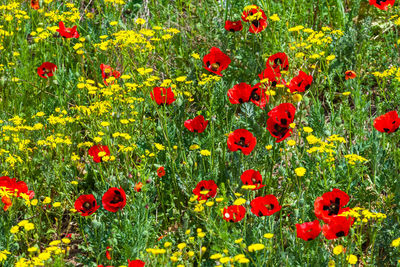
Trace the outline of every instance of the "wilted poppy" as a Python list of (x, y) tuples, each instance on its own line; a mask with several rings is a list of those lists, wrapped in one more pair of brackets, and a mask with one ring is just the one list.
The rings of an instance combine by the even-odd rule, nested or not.
[[(47, 79), (48, 76), (49, 77), (55, 76), (53, 72), (57, 69), (57, 66), (54, 64), (50, 62), (43, 62), (41, 66), (37, 68), (37, 72), (40, 77)], [(47, 75), (47, 77), (45, 76)]]
[(16, 193), (17, 198), (18, 196), (19, 198), (21, 194), (27, 194), (31, 200), (34, 196), (35, 194), (33, 191), (29, 190), (27, 184), (23, 181), (16, 181), (16, 178), (11, 178), (8, 176), (3, 176), (1, 177), (0, 178), (0, 188), (2, 188), (9, 193), (12, 194)]
[(106, 251), (106, 258), (109, 260), (113, 259), (111, 257), (110, 251), (111, 249), (111, 247), (107, 246)]
[(79, 38), (80, 35), (79, 34), (76, 29), (78, 29), (77, 28), (76, 24), (73, 28), (66, 28), (63, 22), (61, 20), (59, 23), (59, 29), (55, 30), (61, 34), (59, 35), (65, 38)]
[(266, 67), (270, 66), (277, 72), (284, 71), (288, 71), (289, 67), (289, 64), (287, 55), (283, 52), (278, 52), (278, 53), (271, 55), (267, 60)]
[(354, 79), (356, 77), (356, 73), (355, 72), (351, 70), (347, 70), (345, 73), (345, 78), (346, 80), (350, 79)]
[(231, 63), (231, 59), (218, 48), (216, 47), (212, 47), (209, 54), (205, 55), (203, 58), (203, 63), (204, 63), (203, 67), (207, 70), (220, 76), (222, 76), (221, 71), (222, 71), (228, 68), (229, 64)]
[(266, 28), (268, 24), (267, 21), (267, 17), (262, 9), (257, 6), (253, 5), (253, 6), (246, 7), (242, 14), (242, 20), (250, 23), (249, 31), (252, 33), (258, 33), (262, 31)]
[(141, 267), (145, 266), (145, 262), (144, 262), (141, 260), (132, 260), (132, 261), (128, 259), (128, 267)]
[(160, 166), (157, 170), (157, 173), (158, 177), (162, 177), (166, 174), (165, 169), (162, 165), (161, 168)]
[(126, 196), (125, 192), (122, 188), (112, 187), (103, 195), (102, 200), (103, 207), (108, 211), (112, 212), (116, 212), (120, 209), (122, 210), (123, 208), (126, 204)]
[(80, 212), (82, 216), (88, 216), (92, 214), (99, 209), (99, 208), (101, 206), (97, 205), (97, 202), (95, 198), (92, 194), (87, 194), (89, 195), (83, 195), (79, 196), (77, 200), (75, 202), (74, 207), (76, 211)]
[(232, 205), (225, 208), (224, 207), (223, 214), (223, 219), (229, 222), (237, 222), (241, 221), (244, 217), (246, 213), (246, 209), (243, 206), (239, 205)]
[(189, 131), (198, 133), (202, 133), (206, 128), (208, 124), (208, 120), (205, 120), (203, 116), (202, 115), (198, 115), (200, 116), (197, 116), (193, 119), (186, 120), (184, 123), (184, 125)]
[(12, 206), (12, 202), (10, 198), (6, 195), (4, 195), (1, 199), (2, 203), (4, 204), (3, 209), (5, 211), (6, 211)]
[(297, 236), (297, 237), (302, 239), (306, 241), (310, 241), (315, 239), (320, 234), (321, 230), (320, 222), (317, 220), (312, 221), (314, 222), (307, 222), (300, 224), (296, 224)]
[[(117, 79), (121, 76), (120, 72), (119, 72), (115, 70), (111, 67), (109, 65), (101, 64), (100, 67), (102, 74), (103, 81), (106, 86), (108, 86), (107, 79), (111, 77), (115, 77), (113, 78)], [(112, 84), (114, 83), (113, 81)]]
[(228, 98), (231, 104), (239, 104), (247, 102), (249, 102), (251, 97), (252, 89), (251, 85), (250, 85), (246, 83), (239, 83), (241, 84), (237, 84), (232, 88), (227, 91)]
[(214, 181), (212, 180), (201, 180), (196, 186), (194, 190), (193, 188), (193, 194), (198, 196), (197, 200), (206, 200), (209, 198), (215, 197), (217, 193), (217, 189), (218, 187)]
[(224, 28), (228, 31), (232, 32), (241, 31), (243, 28), (242, 22), (240, 20), (238, 21), (231, 21), (227, 20), (225, 23), (225, 27)]
[(369, 0), (369, 4), (372, 5), (373, 5), (382, 10), (387, 10), (389, 5), (393, 6), (395, 2), (395, 0)]
[(273, 195), (267, 195), (263, 197), (257, 197), (251, 201), (250, 206), (251, 204), (251, 212), (257, 216), (259, 217), (264, 216), (269, 216), (281, 210), (282, 207), (280, 206), (278, 201), (276, 197)]
[(164, 104), (169, 105), (173, 103), (176, 99), (174, 98), (174, 94), (169, 86), (169, 88), (158, 87), (154, 87), (152, 92), (150, 93), (151, 95), (152, 100), (154, 100), (158, 105), (162, 105)]
[(252, 151), (254, 148), (257, 142), (256, 138), (252, 133), (245, 129), (238, 129), (228, 135), (227, 144), (229, 150), (234, 152), (235, 151), (239, 150), (245, 155), (249, 155)]
[(265, 186), (265, 185), (262, 184), (262, 177), (260, 173), (258, 171), (251, 169), (244, 171), (240, 178), (243, 184), (248, 185), (253, 185), (257, 186), (252, 190), (256, 190), (261, 188)]
[(345, 236), (347, 236), (352, 223), (352, 218), (347, 218), (344, 216), (333, 216), (329, 222), (322, 227), (322, 231), (325, 237), (330, 240)]
[(313, 79), (314, 78), (310, 75), (308, 75), (304, 72), (300, 70), (299, 73), (299, 75), (291, 79), (293, 80), (290, 81), (289, 88), (291, 93), (298, 92), (304, 92), (304, 91), (309, 89), (312, 83)]
[(317, 197), (314, 203), (314, 211), (317, 218), (322, 219), (326, 223), (330, 221), (335, 215), (338, 215), (345, 211), (349, 210), (349, 208), (342, 208), (348, 203), (350, 199), (348, 195), (344, 192), (338, 189), (334, 189), (330, 192), (324, 193), (321, 197)]
[(31, 0), (31, 8), (35, 9), (36, 10), (40, 8), (39, 1), (40, 0)]
[(142, 190), (143, 184), (144, 183), (140, 182), (136, 184), (135, 183), (134, 189), (136, 192), (140, 192)]
[(400, 123), (400, 119), (398, 115), (397, 111), (391, 111), (387, 113), (378, 117), (374, 120), (374, 124), (373, 124), (376, 130), (383, 133), (390, 133), (395, 132), (399, 129)]
[(107, 145), (94, 145), (88, 150), (88, 154), (93, 157), (93, 161), (97, 163), (98, 163), (102, 162), (102, 158), (106, 156), (110, 156), (110, 151)]

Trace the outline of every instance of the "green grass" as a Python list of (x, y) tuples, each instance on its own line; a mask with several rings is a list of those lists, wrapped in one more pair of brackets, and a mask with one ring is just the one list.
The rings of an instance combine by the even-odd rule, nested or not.
[[(398, 248), (390, 245), (399, 236), (400, 167), (399, 132), (388, 134), (378, 132), (372, 125), (375, 118), (398, 108), (400, 76), (395, 73), (379, 79), (375, 73), (400, 66), (399, 26), (394, 23), (400, 14), (399, 3), (387, 11), (382, 11), (364, 1), (160, 1), (127, 1), (124, 5), (95, 1), (66, 1), (40, 2), (41, 10), (31, 9), (30, 3), (24, 2), (12, 8), (8, 0), (0, 8), (0, 174), (26, 182), (39, 204), (32, 205), (17, 197), (11, 197), (12, 205), (7, 211), (0, 209), (0, 264), (13, 267), (21, 258), (34, 260), (40, 253), (27, 251), (34, 246), (44, 253), (51, 242), (72, 234), (69, 244), (57, 245), (61, 250), (50, 254), (45, 266), (67, 266), (128, 265), (128, 260), (141, 259), (149, 266), (213, 266), (231, 257), (231, 265), (240, 265), (234, 255), (243, 254), (250, 261), (244, 266), (326, 266), (332, 260), (339, 266), (348, 266), (347, 256), (356, 254), (359, 266), (397, 266), (400, 254)], [(334, 188), (341, 189), (351, 197), (346, 207), (361, 207), (372, 212), (386, 214), (385, 220), (370, 219), (351, 228), (348, 236), (328, 241), (322, 234), (311, 242), (297, 238), (295, 223), (315, 221), (314, 200)], [(237, 83), (256, 84), (269, 56), (284, 51), (289, 57), (289, 71), (283, 76), (288, 83), (301, 69), (314, 77), (311, 88), (302, 94), (302, 101), (296, 102), (285, 88), (269, 88), (275, 92), (263, 111), (251, 102), (232, 106), (226, 92)], [(124, 188), (128, 204), (120, 211), (113, 213), (102, 208), (86, 218), (73, 211), (75, 201), (81, 194), (93, 194), (100, 206), (103, 194), (113, 186)], [(296, 105), (294, 134), (278, 144), (266, 128), (269, 110), (286, 101)], [(262, 8), (268, 18), (268, 27), (259, 34), (250, 34), (246, 22), (241, 32), (230, 33), (224, 29), (225, 20), (240, 20), (244, 6), (255, 4)], [(228, 151), (227, 134), (241, 128), (249, 130), (257, 139), (257, 145), (250, 155)], [(214, 45), (233, 60), (220, 79), (203, 68), (202, 59)], [(271, 216), (258, 217), (251, 213), (250, 200), (270, 193), (276, 196), (283, 209)], [(220, 203), (210, 198), (208, 206), (192, 199), (192, 191), (200, 180), (214, 180), (218, 187), (217, 198), (224, 198)], [(177, 100), (170, 105), (159, 106), (149, 97), (153, 87), (160, 86), (169, 78)], [(245, 198), (246, 216), (241, 222), (229, 223), (223, 219), (221, 210), (239, 198)], [(242, 189), (241, 174), (249, 168), (259, 171), (266, 186), (256, 191)], [(314, 146), (305, 138), (312, 134), (326, 145), (330, 136), (337, 134), (346, 142), (334, 141), (333, 154), (307, 151)], [(108, 145), (114, 159), (96, 164), (88, 153), (87, 143)], [(100, 68), (103, 62), (130, 78), (119, 78), (113, 86), (104, 86)], [(190, 132), (183, 126), (185, 121), (202, 114), (209, 122), (205, 132), (198, 134)], [(61, 38), (55, 31), (61, 19), (69, 27), (76, 26), (82, 40)], [(58, 65), (54, 77), (40, 78), (35, 71), (46, 60)], [(306, 27), (331, 38), (329, 42), (310, 43)], [(34, 223), (34, 230), (27, 231), (21, 226), (17, 234), (9, 231), (24, 219)], [(362, 156), (368, 161), (351, 164), (343, 157), (350, 154)], [(164, 255), (148, 252), (148, 248), (164, 248), (165, 242), (171, 242)], [(266, 245), (261, 251), (250, 252), (247, 246), (259, 243)], [(347, 69), (357, 73), (356, 79), (344, 80)], [(343, 245), (347, 251), (334, 256), (333, 247)], [(294, 171), (298, 166), (306, 169), (306, 175), (300, 178)], [(156, 171), (161, 165), (166, 168), (166, 176), (159, 178)], [(131, 35), (117, 42), (105, 42), (119, 38), (114, 33)], [(111, 260), (106, 259), (106, 249), (112, 247)], [(152, 68), (151, 72), (141, 75), (140, 68)], [(143, 189), (137, 193), (134, 186), (143, 182)], [(301, 25), (305, 28), (296, 32), (288, 29)], [(41, 29), (49, 34), (38, 41)], [(211, 259), (215, 253), (222, 253), (222, 259)], [(312, 127), (313, 133), (306, 133), (302, 127)], [(210, 156), (202, 156), (200, 150), (209, 150)], [(179, 252), (178, 244), (185, 242), (187, 246)], [(274, 14), (279, 15), (279, 22), (269, 19)], [(146, 20), (143, 25), (135, 22), (138, 17)], [(196, 232), (199, 228), (206, 234), (201, 238)], [(265, 233), (273, 233), (272, 239), (263, 238)], [(175, 80), (184, 75), (188, 83)], [(52, 198), (49, 204), (42, 203), (46, 197)], [(164, 145), (164, 150), (157, 149), (156, 143)], [(331, 62), (325, 59), (330, 55), (336, 56)], [(293, 147), (288, 144), (288, 140), (297, 141)], [(200, 149), (190, 149), (196, 143)], [(54, 16), (57, 10), (62, 17)]]

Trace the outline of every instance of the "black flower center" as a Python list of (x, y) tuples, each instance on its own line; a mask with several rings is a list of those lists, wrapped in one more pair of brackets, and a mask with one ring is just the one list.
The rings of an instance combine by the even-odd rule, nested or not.
[(95, 206), (94, 201), (92, 202), (94, 203), (86, 202), (82, 205), (84, 209), (85, 210), (89, 210), (93, 207)]
[(113, 198), (110, 202), (110, 203), (115, 204), (121, 202), (123, 202), (123, 197), (122, 197), (120, 192), (116, 190), (114, 190), (114, 194), (115, 194)]
[(330, 216), (334, 215), (338, 215), (340, 208), (340, 200), (339, 198), (335, 198), (335, 200), (330, 202), (332, 203), (328, 206), (323, 206), (323, 210), (327, 210), (328, 211), (328, 215)]
[(247, 144), (246, 145), (246, 141), (244, 137), (240, 137), (240, 140), (239, 141), (234, 144), (236, 144), (240, 146), (246, 148), (250, 146)]
[(220, 64), (219, 62), (211, 63), (208, 61), (206, 63), (207, 67), (213, 71), (217, 71), (219, 69), (220, 65)]
[(252, 91), (251, 96), (250, 98), (255, 101), (259, 101), (260, 100), (260, 96), (261, 95), (257, 94), (257, 89), (256, 89)]
[(252, 23), (257, 29), (260, 25), (259, 20), (253, 20)]
[(345, 232), (344, 231), (340, 231), (336, 233), (336, 237), (341, 237), (345, 236)]
[(282, 127), (278, 125), (280, 124), (275, 124), (274, 127), (274, 131), (273, 129), (272, 134), (278, 137), (279, 139), (284, 137), (289, 130), (290, 129), (286, 127)]

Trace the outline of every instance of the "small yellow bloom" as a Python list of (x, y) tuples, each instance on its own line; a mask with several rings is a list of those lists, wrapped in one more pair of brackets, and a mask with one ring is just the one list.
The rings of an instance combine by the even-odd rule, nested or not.
[(69, 244), (71, 242), (70, 239), (66, 238), (64, 238), (60, 240), (65, 244)]
[(266, 247), (262, 244), (253, 244), (248, 247), (249, 252), (252, 252), (264, 249)]
[(337, 245), (339, 246), (334, 247), (333, 252), (335, 255), (339, 255), (340, 254), (344, 251), (344, 247), (341, 245)]
[(241, 243), (243, 240), (243, 238), (241, 238), (234, 241), (237, 245), (238, 244)]
[(181, 250), (186, 247), (186, 243), (181, 243), (177, 245), (178, 249)]
[(306, 169), (302, 167), (298, 167), (300, 168), (296, 168), (295, 171), (296, 175), (300, 177), (304, 176), (306, 172)]
[(164, 243), (164, 247), (167, 248), (171, 246), (172, 244), (172, 243), (167, 241), (167, 242)]
[(14, 234), (19, 232), (19, 226), (13, 226), (12, 228), (11, 226), (10, 233)]
[(272, 145), (268, 145), (264, 147), (268, 150), (271, 150), (272, 149)]
[(391, 242), (391, 246), (395, 247), (399, 247), (400, 245), (400, 238), (398, 238), (396, 239)]
[(235, 200), (233, 204), (234, 205), (242, 205), (246, 203), (246, 199), (242, 198), (239, 198)]
[(287, 143), (289, 146), (295, 146), (296, 145), (296, 141), (294, 140), (288, 140)]
[(206, 156), (210, 156), (211, 154), (212, 153), (208, 150), (201, 150), (200, 153), (201, 155)]
[(304, 132), (309, 133), (313, 132), (313, 129), (309, 127), (303, 127), (303, 131), (306, 131)]
[(24, 225), (24, 229), (27, 231), (33, 230), (35, 228), (33, 223), (28, 223)]
[(271, 233), (266, 233), (265, 235), (264, 233), (264, 238), (270, 239), (275, 235)]
[(45, 197), (45, 198), (42, 203), (45, 204), (47, 204), (51, 203), (51, 198), (49, 197)]
[(348, 264), (352, 264), (352, 265), (356, 264), (358, 260), (357, 256), (356, 256), (352, 254), (348, 255), (350, 256), (347, 256), (346, 260), (350, 263)]
[(211, 254), (210, 259), (216, 260), (214, 259), (220, 259), (222, 256), (222, 254), (218, 253), (212, 255)]

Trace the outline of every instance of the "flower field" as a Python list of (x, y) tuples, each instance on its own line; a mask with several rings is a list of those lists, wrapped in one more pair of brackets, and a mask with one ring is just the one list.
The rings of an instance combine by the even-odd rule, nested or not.
[(211, 0), (190, 1), (176, 0), (68, 0), (4, 0), (0, 7), (0, 266), (331, 266), (400, 266), (400, 133), (400, 4), (394, 0), (253, 1)]

